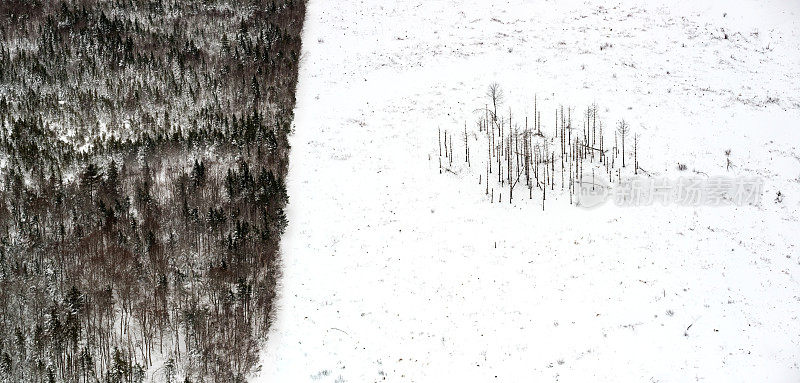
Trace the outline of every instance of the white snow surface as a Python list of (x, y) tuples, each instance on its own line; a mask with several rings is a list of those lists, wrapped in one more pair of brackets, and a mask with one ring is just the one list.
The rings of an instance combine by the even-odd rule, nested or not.
[[(551, 381), (574, 382), (800, 382), (800, 51), (800, 3), (780, 0), (730, 2), (699, 0), (678, 6), (669, 2), (621, 2), (604, 4), (576, 1), (398, 0), (309, 0), (306, 21), (288, 182), (289, 226), (282, 241), (283, 269), (276, 322), (265, 345), (254, 382), (508, 382)], [(550, 199), (544, 212), (536, 198), (491, 203), (477, 181), (486, 160), (477, 154), (472, 168), (463, 165), (463, 147), (456, 145), (454, 173), (438, 174), (438, 128), (458, 134), (466, 122), (471, 131), (493, 80), (505, 90), (504, 114), (510, 109), (518, 121), (532, 116), (534, 94), (543, 113), (543, 130), (553, 129), (554, 109), (560, 105), (582, 108), (596, 101), (606, 127), (624, 117), (641, 137), (640, 166), (652, 174), (672, 178), (688, 175), (761, 176), (765, 186), (761, 206), (697, 207), (671, 206), (621, 207), (610, 204), (589, 211), (570, 205), (563, 195)], [(727, 171), (724, 150), (730, 149), (734, 167)], [(785, 196), (781, 204), (773, 201), (778, 190)], [(678, 162), (688, 165), (686, 173), (676, 170)]]

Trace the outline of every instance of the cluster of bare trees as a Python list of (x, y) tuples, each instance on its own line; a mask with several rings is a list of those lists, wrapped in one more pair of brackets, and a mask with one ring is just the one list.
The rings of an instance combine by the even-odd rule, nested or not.
[[(595, 184), (601, 177), (609, 182), (621, 180), (622, 168), (631, 169), (626, 163), (626, 157), (633, 157), (632, 174), (638, 174), (640, 170), (638, 160), (639, 135), (634, 135), (632, 149), (630, 144), (631, 128), (625, 120), (620, 120), (612, 131), (614, 143), (607, 142), (606, 136), (611, 136), (602, 122), (597, 105), (591, 105), (577, 114), (573, 108), (560, 106), (553, 113), (549, 124), (544, 120), (536, 96), (533, 101), (533, 120), (530, 124), (527, 116), (519, 120), (515, 119), (510, 109), (505, 114), (498, 111), (503, 102), (504, 93), (496, 82), (489, 86), (486, 95), (489, 102), (481, 109), (471, 132), (465, 127), (459, 143), (464, 145), (464, 161), (454, 159), (453, 134), (439, 129), (439, 172), (455, 172), (457, 167), (471, 168), (476, 161), (482, 158), (484, 164), (478, 175), (478, 182), (491, 202), (503, 202), (503, 192), (506, 191), (506, 200), (510, 203), (521, 194), (532, 200), (535, 192), (544, 210), (548, 192), (565, 191), (569, 194), (570, 203), (578, 203), (575, 199), (576, 188), (586, 183)], [(471, 155), (473, 148), (484, 146), (480, 156)]]
[(26, 2), (14, 0), (0, 3), (0, 169), (0, 382), (143, 382), (242, 381), (257, 361), (257, 351), (272, 321), (277, 279), (280, 275), (279, 241), (286, 224), (284, 208), (288, 198), (285, 188), (290, 131), (305, 4), (302, 0), (255, 1), (241, 4), (222, 1), (105, 1)]

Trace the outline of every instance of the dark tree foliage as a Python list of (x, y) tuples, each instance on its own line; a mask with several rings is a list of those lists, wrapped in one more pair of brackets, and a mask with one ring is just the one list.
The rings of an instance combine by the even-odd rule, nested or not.
[(214, 0), (72, 0), (66, 1), (0, 0), (0, 343), (0, 382), (113, 382), (176, 381), (241, 382), (257, 362), (257, 350), (272, 322), (279, 269), (279, 241), (285, 227), (287, 153), (305, 7), (304, 0), (252, 0), (237, 2)]

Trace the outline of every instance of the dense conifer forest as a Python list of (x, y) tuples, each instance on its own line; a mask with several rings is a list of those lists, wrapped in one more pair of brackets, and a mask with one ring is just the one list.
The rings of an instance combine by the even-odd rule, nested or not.
[(270, 326), (280, 269), (279, 241), (286, 224), (285, 212), (288, 141), (293, 114), (305, 0), (194, 1), (190, 0), (5, 0), (0, 3), (0, 279), (0, 382), (242, 382), (257, 363), (257, 352)]

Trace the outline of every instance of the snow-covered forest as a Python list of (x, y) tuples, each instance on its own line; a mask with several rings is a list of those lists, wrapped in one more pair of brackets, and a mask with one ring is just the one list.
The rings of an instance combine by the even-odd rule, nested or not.
[(287, 135), (291, 129), (305, 5), (302, 0), (250, 1), (246, 2), (165, 0), (147, 1), (44, 0), (0, 2), (0, 271), (0, 382), (58, 382), (243, 381), (257, 362), (257, 352), (272, 322), (277, 279), (280, 273), (278, 243), (285, 226)]

